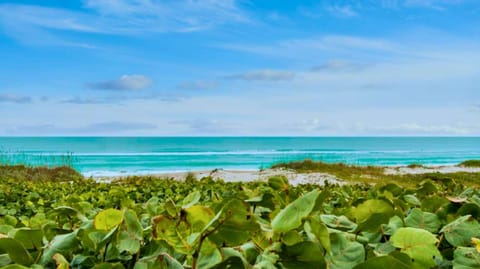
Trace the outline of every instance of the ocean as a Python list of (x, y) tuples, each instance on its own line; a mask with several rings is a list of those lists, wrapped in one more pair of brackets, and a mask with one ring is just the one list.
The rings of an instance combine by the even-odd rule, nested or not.
[(35, 165), (47, 165), (51, 166), (65, 164), (71, 165), (86, 176), (107, 176), (201, 170), (206, 170), (218, 168), (238, 170), (251, 170), (268, 167), (275, 163), (296, 160), (310, 159), (328, 162), (342, 162), (359, 165), (406, 165), (414, 163), (428, 165), (445, 165), (456, 164), (467, 159), (480, 159), (480, 137), (0, 137), (0, 163), (21, 163)]

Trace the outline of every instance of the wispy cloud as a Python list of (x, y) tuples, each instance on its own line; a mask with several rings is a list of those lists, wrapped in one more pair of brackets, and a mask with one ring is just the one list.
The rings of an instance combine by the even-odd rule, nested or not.
[(12, 103), (23, 104), (30, 103), (32, 102), (32, 98), (27, 96), (23, 96), (10, 94), (0, 94), (0, 103)]
[(214, 81), (202, 80), (199, 80), (195, 81), (185, 81), (180, 83), (177, 87), (178, 89), (185, 90), (207, 90), (214, 89), (218, 87), (218, 82)]
[(460, 4), (461, 4), (467, 1), (464, 0), (403, 0), (402, 2), (403, 6), (408, 7), (420, 7), (433, 9), (443, 11), (441, 10), (445, 10), (446, 6)]
[(87, 97), (86, 98), (82, 97), (72, 97), (74, 98), (65, 99), (60, 101), (60, 103), (71, 104), (104, 104), (111, 103), (111, 101), (103, 98), (103, 99)]
[(241, 73), (230, 75), (224, 78), (234, 80), (255, 81), (268, 81), (272, 82), (281, 81), (289, 81), (294, 79), (295, 73), (289, 71), (277, 70), (266, 69), (264, 70), (258, 70)]
[(124, 104), (130, 101), (145, 100), (152, 100), (171, 103), (174, 102), (178, 102), (186, 99), (186, 97), (178, 94), (166, 93), (150, 93), (152, 94), (138, 95), (113, 95), (101, 97), (83, 97), (77, 96), (60, 100), (59, 99), (58, 103), (68, 104), (85, 105), (108, 104)]
[(404, 54), (412, 52), (400, 46), (396, 43), (382, 38), (375, 38), (344, 35), (326, 35), (322, 36), (300, 39), (289, 39), (261, 45), (255, 44), (220, 44), (215, 46), (223, 49), (243, 52), (278, 58), (305, 59), (311, 60), (315, 58), (325, 57), (326, 53), (338, 55), (343, 55), (351, 58), (352, 54), (361, 57), (367, 55), (378, 57), (382, 57), (386, 54)]
[(249, 18), (234, 0), (204, 0), (192, 1), (188, 0), (168, 1), (133, 0), (86, 0), (83, 9), (77, 11), (61, 8), (45, 7), (34, 5), (8, 4), (0, 4), (0, 23), (10, 26), (15, 25), (21, 25), (25, 27), (61, 30), (89, 33), (129, 34), (152, 32), (184, 32), (205, 30), (215, 26), (231, 22), (236, 23), (244, 23), (249, 22)]
[(144, 75), (122, 75), (120, 78), (112, 80), (87, 83), (86, 86), (91, 89), (100, 90), (107, 90), (128, 91), (135, 91), (142, 90), (152, 85), (152, 80)]
[(348, 61), (340, 60), (331, 60), (319, 65), (313, 66), (310, 70), (314, 72), (324, 72), (322, 71), (329, 72), (347, 72), (358, 71), (368, 66), (367, 64), (353, 63)]
[(356, 11), (349, 5), (331, 5), (326, 7), (326, 9), (331, 15), (343, 18), (347, 18), (354, 17), (358, 15)]

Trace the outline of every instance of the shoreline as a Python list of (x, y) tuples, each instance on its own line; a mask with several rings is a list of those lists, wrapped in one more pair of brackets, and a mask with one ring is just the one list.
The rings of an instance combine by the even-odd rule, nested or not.
[[(239, 182), (266, 181), (269, 177), (282, 175), (286, 177), (292, 185), (309, 184), (325, 185), (325, 182), (339, 184), (347, 184), (348, 181), (331, 174), (323, 172), (299, 172), (292, 170), (280, 168), (273, 168), (258, 170), (242, 170), (220, 169), (207, 170), (185, 171), (158, 173), (148, 173), (132, 174), (109, 176), (92, 176), (92, 178), (100, 182), (110, 182), (136, 176), (147, 177), (151, 177), (161, 179), (172, 179), (182, 181), (190, 174), (195, 176), (198, 180), (204, 177), (211, 177), (215, 180), (222, 180), (226, 182)], [(423, 166), (419, 167), (397, 166), (384, 166), (384, 175), (414, 175), (430, 173), (440, 173), (444, 174), (461, 172), (472, 173), (480, 173), (480, 167), (465, 167), (454, 165), (444, 165), (440, 166)]]

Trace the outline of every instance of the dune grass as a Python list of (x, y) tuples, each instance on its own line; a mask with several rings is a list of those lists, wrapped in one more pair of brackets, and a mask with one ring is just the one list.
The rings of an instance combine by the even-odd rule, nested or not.
[[(276, 164), (271, 167), (289, 169), (303, 173), (315, 172), (326, 173), (333, 175), (342, 180), (348, 181), (352, 183), (361, 183), (372, 184), (393, 182), (403, 186), (412, 187), (425, 180), (431, 180), (437, 182), (457, 184), (462, 184), (466, 186), (480, 187), (480, 173), (459, 172), (451, 173), (441, 173), (437, 172), (417, 174), (385, 174), (385, 167), (377, 166), (363, 166), (349, 165), (342, 163), (330, 163), (308, 160)], [(410, 168), (418, 168), (423, 166), (416, 164), (406, 166)]]
[(33, 181), (37, 181), (66, 182), (83, 180), (84, 178), (81, 174), (72, 168), (68, 166), (48, 167), (30, 166), (22, 165), (0, 165), (0, 180), (7, 179), (24, 180)]
[(466, 167), (480, 167), (480, 160), (468, 160), (466, 161), (465, 161), (459, 164), (459, 166)]

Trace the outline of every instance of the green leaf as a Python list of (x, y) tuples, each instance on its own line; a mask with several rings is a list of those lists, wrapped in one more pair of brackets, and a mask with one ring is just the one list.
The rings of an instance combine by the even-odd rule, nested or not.
[(14, 233), (13, 238), (22, 243), (25, 248), (28, 249), (33, 249), (40, 250), (43, 246), (43, 234), (42, 230), (36, 229), (29, 229), (21, 228), (23, 229), (19, 229)]
[(188, 254), (192, 250), (192, 246), (187, 242), (186, 237), (182, 233), (177, 230), (177, 224), (175, 220), (170, 218), (166, 216), (161, 215), (153, 218), (153, 238), (156, 240), (163, 240), (172, 247), (179, 253)]
[(91, 256), (75, 255), (72, 260), (71, 263), (72, 268), (77, 269), (87, 269), (92, 268), (95, 264), (95, 258)]
[(92, 269), (124, 269), (125, 267), (120, 263), (103, 263), (95, 265)]
[(406, 256), (406, 259), (399, 259), (396, 257), (390, 255), (386, 256), (375, 257), (368, 260), (354, 267), (354, 269), (383, 269), (387, 268), (400, 269), (410, 269), (412, 268), (412, 264), (408, 256), (404, 254), (402, 254)]
[(320, 215), (321, 219), (328, 227), (345, 231), (352, 232), (357, 229), (357, 224), (356, 224), (348, 219), (348, 218), (344, 216), (328, 215)]
[(298, 198), (293, 202), (289, 204), (276, 215), (272, 222), (272, 227), (274, 231), (279, 232), (287, 232), (298, 227), (302, 224), (302, 220), (310, 214), (312, 210), (315, 205), (315, 202), (319, 194), (318, 190), (313, 190), (305, 195)]
[(198, 232), (202, 231), (209, 222), (214, 218), (215, 214), (211, 208), (204, 206), (196, 205), (190, 207), (186, 209), (184, 209), (186, 213), (187, 221), (190, 225), (193, 231)]
[(100, 212), (95, 216), (94, 221), (94, 225), (95, 229), (100, 230), (108, 231), (120, 225), (123, 221), (123, 212), (119, 210), (115, 209), (107, 209)]
[(438, 231), (441, 226), (441, 222), (435, 214), (427, 212), (422, 212), (420, 209), (414, 208), (406, 218), (405, 217), (405, 222), (406, 226), (416, 228), (424, 229), (430, 232), (435, 233)]
[(212, 243), (208, 238), (203, 242), (202, 246), (198, 260), (198, 265), (196, 265), (200, 268), (210, 268), (222, 262), (222, 255), (220, 251), (216, 246), (214, 243)]
[(475, 248), (459, 247), (455, 250), (454, 254), (453, 267), (455, 269), (476, 269), (480, 268), (480, 254)]
[(64, 256), (58, 253), (53, 256), (53, 260), (54, 259), (56, 265), (56, 269), (69, 269), (70, 267), (69, 262), (66, 260)]
[(284, 176), (273, 176), (268, 179), (268, 184), (272, 189), (280, 191), (288, 190), (290, 186), (288, 182), (288, 179)]
[(303, 237), (295, 230), (291, 230), (283, 235), (283, 241), (285, 245), (290, 246), (294, 245), (303, 241)]
[(357, 232), (362, 231), (366, 231), (377, 232), (382, 224), (388, 223), (389, 219), (394, 215), (394, 211), (392, 206), (387, 202), (383, 200), (372, 199), (364, 202), (357, 207), (354, 211), (355, 218), (357, 221), (358, 225), (356, 229)]
[(10, 264), (12, 265), (8, 265), (1, 268), (2, 269), (32, 269), (28, 267), (27, 267), (17, 264)]
[(118, 250), (121, 252), (125, 251), (131, 254), (137, 253), (140, 249), (140, 243), (143, 239), (143, 229), (137, 217), (136, 213), (132, 210), (127, 210), (124, 214), (124, 224), (119, 234), (119, 238), (117, 246)]
[(390, 239), (393, 246), (400, 248), (402, 252), (406, 254), (414, 260), (413, 264), (413, 268), (430, 268), (436, 265), (435, 259), (441, 259), (441, 255), (435, 245), (438, 241), (436, 237), (431, 233), (425, 230), (416, 228), (409, 228), (399, 228), (395, 233)]
[(470, 244), (472, 237), (480, 237), (480, 225), (477, 220), (475, 220), (470, 214), (465, 216), (461, 217), (443, 227), (440, 232), (445, 234), (445, 239), (452, 245), (455, 246), (467, 246)]
[(315, 237), (321, 244), (326, 251), (330, 253), (331, 251), (331, 247), (330, 238), (329, 234), (328, 229), (325, 224), (324, 224), (318, 220), (313, 218), (306, 222), (305, 221), (305, 226), (304, 230), (308, 233), (312, 233)]
[(285, 268), (289, 269), (290, 268), (294, 269), (298, 268), (313, 269), (319, 269), (326, 268), (325, 260), (323, 255), (323, 251), (320, 246), (316, 243), (310, 242), (302, 242), (295, 245), (289, 247), (287, 246), (283, 249), (281, 257), (281, 265)]
[(399, 217), (398, 216), (394, 216), (389, 220), (388, 224), (382, 226), (385, 235), (392, 235), (400, 228), (404, 226), (403, 220)]
[(404, 196), (405, 201), (410, 204), (417, 206), (420, 206), (421, 204), (421, 202), (419, 200), (415, 195), (408, 194)]
[(250, 211), (250, 206), (242, 200), (237, 199), (233, 199), (228, 201), (219, 213), (219, 216), (215, 216), (209, 224), (207, 224), (206, 229), (215, 227), (219, 225), (215, 232), (211, 234), (208, 238), (217, 244), (217, 246), (237, 246), (249, 241), (251, 235), (258, 231), (260, 227), (256, 222)]
[(139, 261), (135, 263), (134, 269), (156, 269), (160, 268), (165, 269), (184, 269), (184, 267), (174, 258), (168, 254), (166, 253), (161, 253), (160, 255), (156, 255), (144, 257), (139, 260)]
[(188, 195), (183, 199), (182, 206), (183, 209), (188, 208), (196, 204), (200, 201), (201, 197), (201, 193), (198, 191), (194, 191)]
[(45, 247), (44, 252), (41, 259), (41, 264), (45, 265), (46, 264), (52, 262), (53, 256), (58, 253), (65, 255), (71, 253), (75, 250), (78, 245), (78, 241), (76, 237), (78, 229), (77, 231), (67, 234), (59, 235), (55, 236), (53, 240), (49, 242), (49, 244)]
[(336, 233), (331, 235), (331, 244), (332, 252), (331, 254), (327, 254), (326, 258), (327, 264), (329, 269), (350, 269), (361, 263), (365, 260), (365, 250), (362, 244), (353, 241), (349, 241), (346, 237), (344, 233)]
[(223, 256), (223, 262), (220, 258), (220, 262), (212, 266), (201, 266), (199, 263), (199, 268), (219, 269), (230, 268), (250, 268), (247, 262), (240, 252), (232, 248), (222, 248), (220, 254), (219, 252), (221, 259)]
[(0, 249), (3, 253), (7, 253), (12, 261), (19, 264), (27, 266), (29, 266), (34, 263), (34, 261), (28, 252), (22, 244), (18, 241), (14, 239), (10, 238), (0, 238)]

